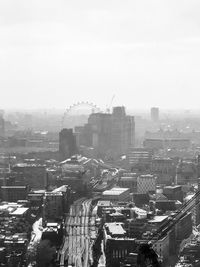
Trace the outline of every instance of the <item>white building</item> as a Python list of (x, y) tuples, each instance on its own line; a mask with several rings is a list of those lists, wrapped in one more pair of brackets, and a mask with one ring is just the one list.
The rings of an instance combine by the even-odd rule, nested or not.
[(103, 199), (107, 200), (116, 201), (124, 201), (129, 200), (130, 194), (130, 189), (128, 188), (115, 187), (109, 190), (104, 191), (102, 194)]

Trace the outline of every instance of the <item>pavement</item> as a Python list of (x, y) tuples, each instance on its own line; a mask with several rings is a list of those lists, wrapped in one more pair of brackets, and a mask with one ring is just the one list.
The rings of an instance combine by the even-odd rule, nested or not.
[(71, 206), (69, 215), (66, 221), (66, 232), (67, 232), (64, 244), (60, 254), (61, 255), (60, 260), (60, 266), (65, 266), (88, 267), (89, 265), (89, 259), (90, 237), (90, 215), (91, 199), (80, 199)]

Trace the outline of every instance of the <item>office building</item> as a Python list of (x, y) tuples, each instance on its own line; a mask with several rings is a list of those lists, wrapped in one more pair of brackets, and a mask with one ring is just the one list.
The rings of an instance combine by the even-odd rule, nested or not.
[(115, 201), (124, 201), (129, 200), (130, 196), (130, 189), (128, 188), (123, 188), (115, 187), (109, 190), (105, 190), (102, 194), (102, 198), (106, 200)]
[(118, 223), (112, 222), (114, 223), (107, 223), (105, 224), (103, 229), (104, 243), (104, 247), (106, 259), (106, 267), (120, 267), (120, 262), (123, 262), (128, 255), (132, 252), (136, 252), (137, 245), (136, 243), (136, 239), (127, 237), (127, 233), (124, 228), (122, 223)]
[(69, 211), (70, 202), (71, 194), (70, 196), (71, 191), (69, 187), (66, 185), (60, 186), (62, 187), (57, 188), (50, 192), (46, 192), (44, 196), (44, 212), (43, 217), (45, 222), (55, 222), (58, 220), (62, 219), (65, 214)]
[(77, 149), (76, 140), (75, 134), (74, 134), (72, 129), (62, 129), (60, 133), (59, 134), (59, 150), (60, 160), (64, 160), (68, 158), (77, 153)]
[(77, 135), (79, 145), (85, 145), (89, 147), (93, 147), (95, 150), (97, 155), (107, 155), (112, 157), (116, 157), (124, 154), (128, 152), (130, 148), (134, 146), (135, 138), (135, 126), (134, 117), (126, 115), (125, 109), (122, 105), (122, 107), (114, 107), (112, 114), (104, 113), (94, 113), (90, 115), (88, 119), (88, 123), (82, 128), (76, 128)]
[(27, 199), (28, 194), (29, 190), (29, 187), (27, 186), (1, 186), (1, 197), (3, 201), (13, 202), (17, 202), (19, 200), (23, 200)]
[(172, 139), (166, 138), (146, 138), (143, 143), (144, 147), (147, 149), (157, 150), (162, 149), (175, 149), (179, 150), (182, 149), (186, 149), (190, 148), (191, 143), (189, 139), (181, 138), (170, 138)]
[(111, 132), (111, 149), (114, 155), (120, 155), (128, 152), (129, 149), (134, 146), (135, 132), (135, 126), (134, 117), (132, 116), (127, 116), (125, 110), (126, 109), (122, 106), (123, 107), (115, 107), (113, 108), (113, 112), (111, 118), (111, 123), (112, 127)]
[(139, 176), (135, 173), (133, 173), (132, 176), (122, 176), (119, 181), (118, 184), (121, 187), (125, 188), (129, 188), (130, 190), (130, 192), (137, 192), (137, 176)]
[(17, 163), (19, 164), (15, 164), (12, 168), (13, 178), (17, 184), (27, 184), (32, 188), (44, 188), (45, 184), (46, 172), (46, 166), (45, 164), (29, 163)]
[(170, 200), (180, 200), (178, 201), (183, 202), (183, 195), (182, 186), (178, 185), (174, 185), (172, 186), (165, 186), (163, 189), (163, 194)]
[(144, 194), (150, 192), (155, 192), (156, 190), (156, 178), (155, 176), (150, 174), (145, 174), (147, 175), (140, 175), (137, 179), (137, 192), (140, 193)]
[(53, 222), (62, 218), (63, 214), (63, 196), (61, 192), (46, 192), (44, 198), (44, 215), (43, 213), (44, 222), (50, 221), (48, 222)]
[(152, 158), (152, 151), (144, 148), (130, 148), (128, 155), (129, 166), (134, 167), (139, 168), (143, 170), (150, 169)]

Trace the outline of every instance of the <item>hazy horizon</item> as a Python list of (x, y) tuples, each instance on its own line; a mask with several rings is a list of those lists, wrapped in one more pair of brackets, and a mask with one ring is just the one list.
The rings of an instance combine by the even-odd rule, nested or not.
[(130, 109), (149, 109), (153, 106), (157, 106), (161, 109), (199, 109), (200, 85), (200, 48), (200, 2), (196, 0), (171, 0), (165, 1), (161, 0), (117, 1), (84, 1), (20, 0), (1, 0), (0, 5), (0, 85), (1, 91), (0, 108), (7, 109), (47, 109), (52, 108), (63, 109), (79, 101), (88, 101), (106, 109), (113, 95), (116, 95), (112, 106), (123, 105)]

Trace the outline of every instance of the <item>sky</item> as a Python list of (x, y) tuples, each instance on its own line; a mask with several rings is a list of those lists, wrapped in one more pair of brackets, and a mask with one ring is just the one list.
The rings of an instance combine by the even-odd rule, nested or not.
[(39, 108), (65, 108), (79, 101), (90, 101), (103, 108), (109, 105), (113, 95), (115, 95), (112, 106), (123, 105), (129, 108), (148, 108), (154, 106), (170, 109), (195, 109), (200, 108), (200, 0), (109, 0), (23, 0), (0, 0), (0, 108), (34, 109)]

